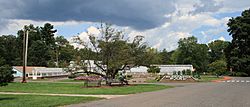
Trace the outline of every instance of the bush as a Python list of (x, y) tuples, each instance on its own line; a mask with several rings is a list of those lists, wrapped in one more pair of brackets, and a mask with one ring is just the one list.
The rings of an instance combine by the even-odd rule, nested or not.
[(186, 75), (191, 75), (191, 72), (193, 72), (189, 69), (185, 70), (186, 74), (185, 72)]
[(175, 71), (173, 71), (173, 75), (177, 75), (177, 72)]
[(233, 74), (232, 72), (230, 76), (236, 76), (243, 77), (247, 77), (249, 75), (247, 73), (243, 72), (233, 72)]
[(5, 66), (1, 66), (0, 69), (0, 86), (6, 86), (8, 83), (13, 81), (14, 80), (14, 76), (13, 75), (14, 71), (11, 69), (13, 68), (7, 65), (3, 65)]
[(148, 70), (146, 71), (149, 73), (159, 73), (160, 72), (160, 68), (156, 66), (150, 66)]
[(177, 75), (181, 75), (181, 71), (179, 71), (178, 70)]
[(198, 71), (194, 71), (196, 72), (192, 72), (194, 73), (192, 74), (194, 78), (196, 78), (201, 79), (200, 74)]
[(182, 70), (182, 75), (186, 75), (186, 70)]
[(208, 65), (209, 68), (208, 69), (209, 72), (219, 76), (228, 74), (228, 72), (226, 68), (227, 66), (225, 61), (223, 60), (217, 60)]
[(69, 75), (68, 76), (69, 79), (73, 79), (77, 77), (77, 75), (73, 73), (72, 73)]

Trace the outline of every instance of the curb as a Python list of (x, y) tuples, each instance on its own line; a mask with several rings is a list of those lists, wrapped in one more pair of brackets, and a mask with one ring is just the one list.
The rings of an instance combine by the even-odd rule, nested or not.
[(232, 78), (228, 76), (224, 76), (223, 79), (213, 80), (211, 81), (214, 82), (218, 82), (225, 81), (233, 79)]
[(13, 92), (0, 92), (0, 94), (4, 94), (17, 95), (39, 95), (54, 96), (66, 96), (81, 97), (94, 97), (103, 98), (110, 99), (120, 97), (129, 96), (127, 95), (94, 95), (80, 94), (54, 94), (40, 93), (27, 93)]

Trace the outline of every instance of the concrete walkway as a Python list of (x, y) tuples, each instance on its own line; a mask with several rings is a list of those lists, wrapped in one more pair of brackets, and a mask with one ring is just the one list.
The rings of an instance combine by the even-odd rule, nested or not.
[(11, 92), (0, 92), (0, 94), (4, 94), (19, 95), (41, 95), (56, 96), (70, 96), (85, 97), (96, 97), (110, 99), (114, 98), (128, 96), (126, 95), (90, 95), (76, 94), (54, 94), (40, 93), (25, 93)]

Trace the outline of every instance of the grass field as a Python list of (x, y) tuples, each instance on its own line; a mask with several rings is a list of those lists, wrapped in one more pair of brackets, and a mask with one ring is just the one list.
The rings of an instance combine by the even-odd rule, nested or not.
[(201, 79), (199, 79), (199, 82), (210, 82), (214, 80), (223, 79), (221, 77), (213, 76), (201, 76)]
[(100, 99), (101, 98), (89, 97), (72, 97), (54, 96), (50, 96), (32, 95), (8, 95), (0, 94), (0, 107), (51, 107), (67, 105), (71, 104), (82, 103), (91, 101)]
[(42, 83), (9, 83), (9, 85), (2, 87), (0, 87), (0, 92), (17, 92), (36, 93), (45, 93), (64, 94), (92, 94), (99, 95), (97, 94), (113, 95), (117, 95), (132, 94), (144, 92), (154, 91), (168, 88), (172, 88), (169, 86), (161, 85), (147, 84), (143, 84), (128, 86), (117, 86), (111, 87), (93, 88), (87, 88), (83, 87), (83, 84), (78, 84), (60, 83), (44, 83), (40, 82)]

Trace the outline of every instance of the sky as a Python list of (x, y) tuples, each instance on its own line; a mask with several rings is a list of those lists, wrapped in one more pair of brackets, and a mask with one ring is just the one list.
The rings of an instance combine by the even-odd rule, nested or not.
[(227, 22), (232, 17), (240, 16), (242, 11), (250, 8), (250, 2), (247, 0), (0, 0), (0, 35), (6, 35), (11, 34), (16, 35), (17, 31), (25, 25), (33, 24), (37, 26), (41, 26), (45, 23), (52, 23), (57, 31), (56, 35), (61, 35), (70, 40), (74, 36), (79, 36), (86, 41), (87, 38), (86, 31), (96, 33), (99, 31), (95, 28), (102, 22), (111, 23), (116, 27), (127, 33), (127, 37), (131, 39), (137, 35), (142, 35), (145, 37), (144, 41), (150, 46), (160, 50), (165, 49), (169, 51), (176, 49), (178, 45), (178, 39), (193, 36), (197, 37), (199, 43), (204, 43), (206, 44), (214, 40), (223, 40), (230, 41), (231, 39), (227, 31)]

